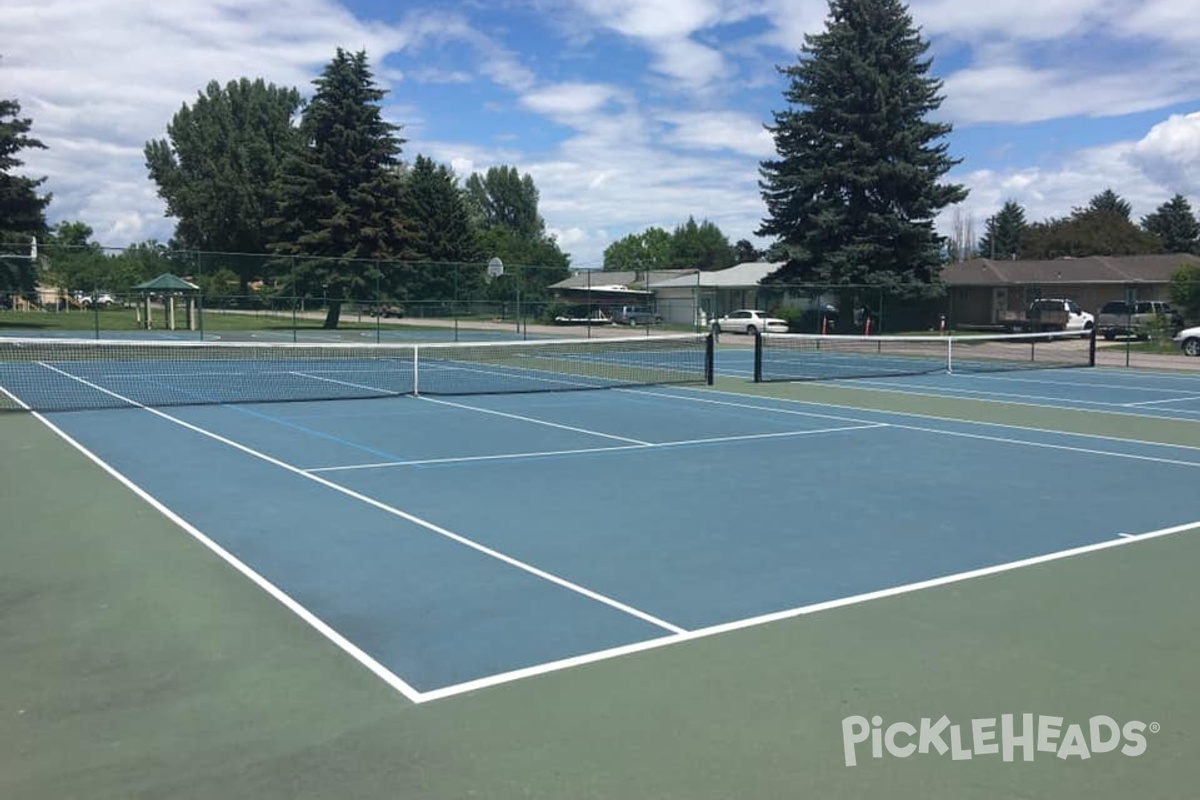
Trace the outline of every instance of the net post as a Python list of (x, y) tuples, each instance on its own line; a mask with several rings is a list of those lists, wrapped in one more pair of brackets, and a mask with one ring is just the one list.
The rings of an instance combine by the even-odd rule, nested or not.
[(418, 397), (420, 396), (419, 387), (419, 355), (420, 347), (414, 344), (413, 349), (413, 396)]
[(946, 339), (947, 351), (946, 355), (947, 359), (946, 370), (947, 374), (953, 374), (953, 345), (954, 337), (952, 336)]
[(1094, 325), (1090, 332), (1089, 338), (1088, 357), (1088, 367), (1096, 367), (1096, 329)]
[(762, 352), (763, 348), (762, 341), (762, 331), (755, 331), (754, 359), (754, 383), (762, 383)]
[(705, 379), (706, 385), (712, 386), (714, 384), (715, 364), (715, 347), (714, 336), (711, 332), (706, 335), (705, 342)]

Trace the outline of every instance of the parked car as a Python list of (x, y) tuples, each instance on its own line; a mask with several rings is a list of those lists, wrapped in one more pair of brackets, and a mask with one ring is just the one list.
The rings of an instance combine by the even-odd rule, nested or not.
[(1184, 322), (1181, 316), (1166, 301), (1133, 301), (1116, 300), (1105, 303), (1099, 312), (1097, 322), (1097, 332), (1109, 341), (1119, 335), (1134, 336), (1142, 339), (1147, 336), (1150, 328), (1157, 325), (1172, 333), (1183, 328)]
[(1088, 336), (1095, 325), (1095, 317), (1081, 308), (1074, 300), (1058, 298), (1041, 298), (1033, 301), (1025, 311), (1002, 311), (998, 316), (998, 320), (1008, 332), (1031, 332), (1076, 331)]
[(1200, 356), (1200, 326), (1182, 329), (1173, 337), (1172, 341), (1180, 346), (1184, 354), (1190, 356)]
[(76, 293), (75, 298), (82, 306), (89, 307), (94, 304), (103, 308), (116, 304), (115, 298), (109, 292), (99, 292), (94, 299), (91, 295)]
[(624, 324), (636, 326), (642, 324), (648, 325), (655, 324), (661, 324), (663, 320), (661, 316), (644, 307), (636, 306), (620, 306), (612, 309), (610, 316), (613, 324)]
[(753, 335), (759, 332), (784, 333), (788, 331), (788, 323), (782, 319), (768, 316), (766, 311), (743, 309), (733, 311), (718, 319), (716, 325), (716, 332), (733, 332)]

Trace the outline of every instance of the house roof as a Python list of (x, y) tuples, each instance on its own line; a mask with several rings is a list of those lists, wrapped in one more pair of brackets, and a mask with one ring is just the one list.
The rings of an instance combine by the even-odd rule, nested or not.
[(644, 288), (646, 284), (664, 280), (683, 275), (695, 275), (696, 269), (679, 269), (677, 270), (627, 271), (614, 271), (584, 270), (552, 285), (550, 289), (574, 289), (598, 291), (628, 291)]
[(747, 262), (721, 270), (693, 273), (687, 276), (672, 278), (648, 284), (650, 289), (671, 288), (690, 288), (694, 287), (711, 288), (757, 287), (763, 279), (783, 266), (783, 262)]
[(200, 287), (172, 274), (165, 273), (133, 287), (136, 291), (180, 291), (191, 292), (198, 291)]
[(1079, 284), (1096, 284), (1167, 283), (1177, 267), (1187, 264), (1200, 264), (1200, 257), (1188, 254), (1157, 254), (1134, 256), (1096, 256), (1050, 260), (1009, 260), (975, 259), (946, 267), (941, 274), (942, 282), (948, 286), (979, 286)]

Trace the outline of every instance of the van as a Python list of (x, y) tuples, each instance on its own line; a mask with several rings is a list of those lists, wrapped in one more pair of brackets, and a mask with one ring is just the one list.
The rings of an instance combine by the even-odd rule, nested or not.
[(1098, 313), (1097, 330), (1108, 341), (1119, 335), (1147, 338), (1155, 327), (1172, 335), (1183, 327), (1184, 321), (1168, 302), (1155, 300), (1139, 300), (1135, 301), (1115, 300), (1104, 304)]

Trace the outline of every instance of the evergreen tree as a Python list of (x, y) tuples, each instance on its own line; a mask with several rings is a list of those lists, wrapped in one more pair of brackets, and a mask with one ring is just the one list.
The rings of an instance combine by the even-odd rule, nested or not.
[(1013, 200), (1008, 200), (996, 214), (986, 220), (984, 236), (980, 240), (977, 248), (981, 257), (993, 259), (1011, 259), (1021, 257), (1024, 250), (1024, 240), (1028, 228), (1023, 207)]
[(773, 134), (778, 158), (762, 162), (760, 184), (769, 214), (757, 233), (778, 238), (790, 261), (771, 278), (775, 282), (799, 281), (839, 285), (875, 284), (905, 296), (935, 293), (941, 266), (942, 238), (935, 232), (934, 221), (941, 210), (967, 198), (963, 186), (938, 182), (958, 161), (949, 157), (943, 140), (952, 126), (925, 118), (941, 106), (940, 81), (929, 76), (931, 61), (924, 56), (928, 48), (900, 0), (832, 0), (825, 31), (806, 37), (798, 63), (780, 70), (790, 81), (784, 95), (790, 107), (774, 114)]
[(1193, 253), (1200, 252), (1200, 224), (1193, 212), (1189, 202), (1182, 194), (1176, 194), (1167, 202), (1159, 206), (1155, 212), (1143, 218), (1141, 226), (1144, 230), (1159, 237), (1162, 241), (1166, 251), (1170, 253)]
[(1073, 212), (1076, 216), (1089, 212), (1098, 212), (1114, 214), (1127, 221), (1131, 221), (1132, 206), (1128, 202), (1115, 193), (1113, 189), (1109, 188), (1091, 198), (1088, 205), (1084, 210), (1077, 209)]
[(315, 83), (316, 91), (303, 113), (300, 128), (301, 145), (285, 160), (279, 187), (279, 207), (273, 251), (294, 258), (295, 289), (330, 299), (325, 328), (337, 328), (342, 300), (394, 293), (396, 287), (387, 285), (388, 276), (369, 260), (394, 258), (409, 260), (416, 254), (412, 246), (414, 234), (400, 211), (401, 184), (398, 159), (404, 140), (397, 135), (399, 127), (383, 120), (380, 104), (385, 92), (376, 87), (365, 52), (350, 54), (340, 48)]
[[(168, 138), (147, 142), (144, 151), (148, 172), (167, 208), (166, 213), (177, 219), (173, 242), (178, 248), (244, 254), (265, 252), (271, 236), (266, 221), (277, 216), (275, 186), (284, 157), (295, 148), (297, 133), (291, 122), (301, 103), (298, 91), (244, 78), (222, 87), (213, 80), (190, 107), (186, 104), (175, 114), (167, 128)], [(226, 259), (239, 277), (240, 290), (244, 292), (249, 281), (262, 276), (263, 260), (242, 257)], [(208, 256), (205, 266), (216, 272), (217, 264), (211, 262), (216, 256)]]
[[(45, 236), (48, 229), (44, 213), (51, 199), (50, 195), (39, 195), (36, 190), (45, 182), (45, 178), (34, 179), (13, 172), (24, 163), (19, 157), (20, 151), (31, 148), (47, 149), (41, 141), (28, 135), (32, 127), (32, 119), (20, 117), (20, 104), (16, 100), (0, 99), (0, 252), (26, 256), (30, 251), (31, 239)], [(36, 282), (36, 264), (29, 257), (0, 259), (0, 290), (32, 291)]]
[(479, 288), (481, 276), (477, 270), (462, 269), (461, 262), (480, 261), (476, 232), (472, 224), (465, 197), (451, 168), (419, 154), (405, 176), (402, 197), (402, 212), (413, 226), (415, 258), (424, 263), (417, 265), (399, 265), (391, 269), (409, 270), (397, 299), (444, 299), (466, 297)]

